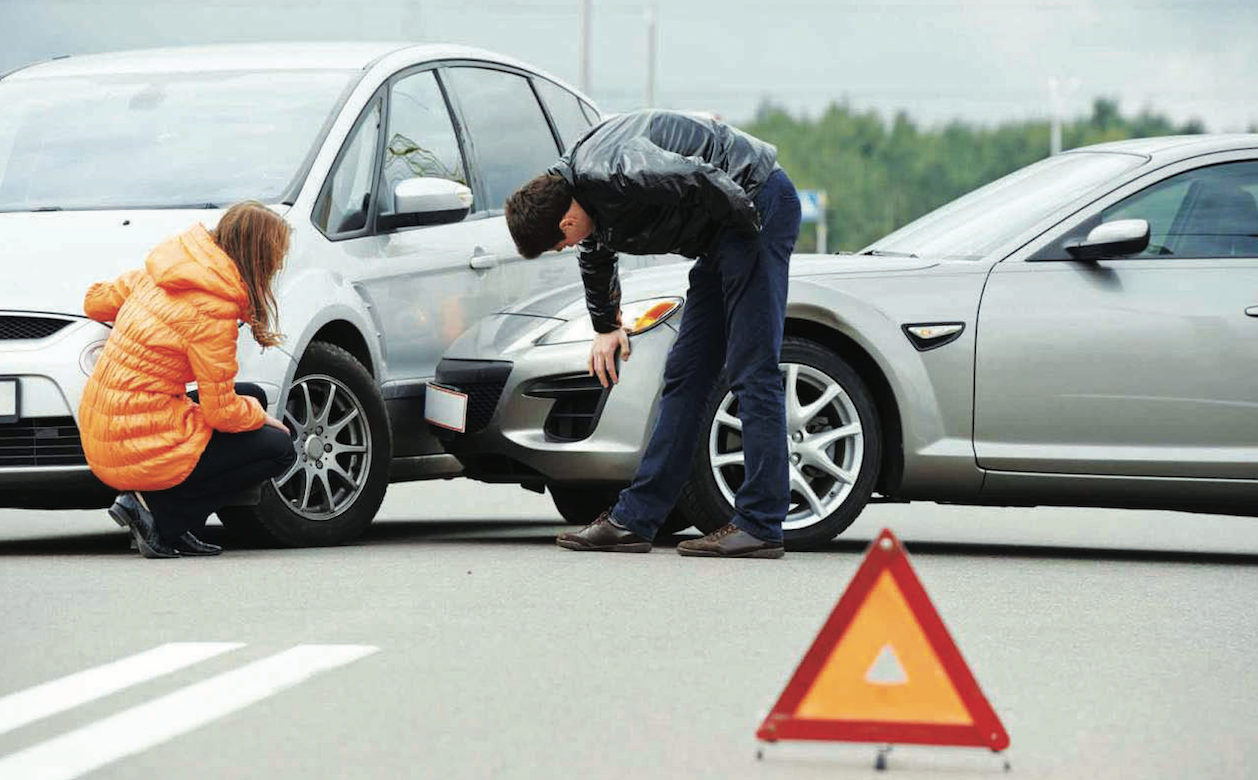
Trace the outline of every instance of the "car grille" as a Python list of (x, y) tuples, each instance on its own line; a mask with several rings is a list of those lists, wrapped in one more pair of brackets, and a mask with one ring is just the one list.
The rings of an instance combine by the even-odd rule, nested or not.
[(470, 434), (483, 430), (491, 421), (513, 365), (507, 361), (477, 361), (445, 359), (438, 365), (435, 378), (436, 383), (468, 394), (467, 418), (465, 432)]
[(549, 378), (532, 383), (523, 392), (528, 396), (555, 399), (554, 403), (544, 423), (544, 432), (549, 440), (565, 442), (579, 441), (588, 438), (596, 427), (610, 390), (601, 386), (597, 378), (585, 375)]
[(0, 340), (40, 339), (51, 335), (70, 325), (71, 321), (66, 319), (47, 317), (20, 315), (0, 315)]
[(23, 418), (16, 423), (0, 424), (0, 468), (12, 467), (85, 465), (86, 461), (81, 444), (79, 431), (72, 417)]

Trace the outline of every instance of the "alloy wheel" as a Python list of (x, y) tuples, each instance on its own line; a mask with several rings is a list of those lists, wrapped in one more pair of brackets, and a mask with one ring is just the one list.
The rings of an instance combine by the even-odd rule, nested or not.
[(328, 375), (314, 374), (300, 378), (289, 393), (284, 412), (284, 420), (293, 437), (298, 459), (290, 470), (273, 480), (273, 484), (291, 510), (312, 521), (325, 521), (336, 517), (350, 507), (361, 492), (370, 471), (372, 452), (370, 427), (363, 406), (344, 383)]
[[(860, 472), (864, 453), (864, 435), (855, 405), (847, 392), (836, 380), (813, 366), (784, 362), (781, 366), (784, 382), (791, 498), (788, 512), (782, 526), (785, 531), (807, 528), (825, 519), (838, 509), (849, 496)], [(732, 507), (744, 474), (744, 456), (737, 400), (731, 390), (718, 406), (709, 437), (709, 463), (718, 488)]]

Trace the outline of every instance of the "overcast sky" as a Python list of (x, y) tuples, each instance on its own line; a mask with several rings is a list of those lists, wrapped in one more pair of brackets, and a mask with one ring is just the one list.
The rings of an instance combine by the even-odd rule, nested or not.
[[(1125, 113), (1147, 106), (1179, 120), (1200, 117), (1211, 131), (1243, 130), (1258, 121), (1258, 0), (759, 0), (658, 0), (658, 106), (711, 110), (734, 121), (747, 118), (765, 98), (799, 112), (816, 113), (833, 100), (890, 114), (901, 108), (926, 125), (958, 117), (989, 124), (1004, 119), (1048, 116), (1050, 77), (1075, 88), (1064, 102), (1067, 115), (1084, 114), (1094, 96), (1118, 97)], [(579, 0), (12, 0), (0, 0), (0, 71), (54, 55), (193, 43), (281, 40), (416, 40), (465, 43), (517, 56), (579, 85)], [(606, 111), (642, 106), (646, 92), (646, 9), (650, 1), (593, 0), (591, 94)]]

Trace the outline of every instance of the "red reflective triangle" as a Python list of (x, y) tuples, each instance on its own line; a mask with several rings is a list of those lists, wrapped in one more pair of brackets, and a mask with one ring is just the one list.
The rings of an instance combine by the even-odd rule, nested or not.
[(912, 568), (903, 546), (890, 530), (884, 529), (869, 547), (864, 560), (768, 716), (756, 732), (760, 740), (820, 740), (986, 747), (994, 751), (1004, 750), (1010, 743), (1007, 733), (977, 683)]

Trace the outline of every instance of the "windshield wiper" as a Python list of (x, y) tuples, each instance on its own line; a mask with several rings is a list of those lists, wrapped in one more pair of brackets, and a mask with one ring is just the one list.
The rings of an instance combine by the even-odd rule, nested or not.
[(890, 251), (875, 249), (869, 249), (859, 254), (870, 256), (900, 257), (911, 258), (917, 258), (918, 256), (912, 253)]
[(58, 206), (42, 206), (29, 210), (32, 212), (50, 212), (63, 211), (62, 207)]

